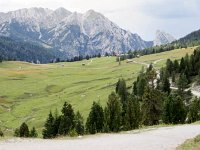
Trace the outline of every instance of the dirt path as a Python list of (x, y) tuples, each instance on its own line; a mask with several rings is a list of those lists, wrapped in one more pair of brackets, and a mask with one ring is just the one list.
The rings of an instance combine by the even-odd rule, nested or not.
[(118, 134), (105, 134), (90, 136), (82, 138), (69, 140), (50, 140), (34, 139), (36, 140), (30, 139), (12, 139), (5, 141), (0, 142), (0, 150), (175, 150), (175, 148), (186, 140), (194, 137), (200, 133), (200, 125), (181, 125), (183, 126), (163, 127), (142, 132), (130, 132)]

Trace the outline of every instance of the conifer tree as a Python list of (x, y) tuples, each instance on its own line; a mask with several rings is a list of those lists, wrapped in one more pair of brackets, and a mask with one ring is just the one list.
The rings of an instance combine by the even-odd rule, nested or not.
[(29, 137), (29, 130), (28, 126), (25, 122), (21, 124), (19, 131), (19, 136), (22, 137)]
[(197, 100), (197, 96), (196, 98), (192, 100), (191, 104), (189, 106), (188, 119), (188, 123), (191, 123), (196, 121), (200, 119), (199, 111), (200, 113), (199, 105), (200, 103), (198, 99)]
[(86, 131), (91, 134), (94, 134), (99, 132), (103, 132), (104, 118), (104, 113), (103, 109), (100, 105), (99, 103), (95, 102), (93, 102), (93, 104), (91, 108), (91, 110), (87, 119), (86, 126)]
[(118, 80), (116, 88), (116, 92), (120, 97), (121, 103), (124, 105), (126, 103), (128, 94), (126, 86), (126, 83), (124, 79), (119, 79), (119, 82)]
[(179, 92), (183, 93), (187, 86), (188, 82), (187, 78), (185, 74), (181, 74), (179, 78), (178, 84), (178, 88)]
[(44, 140), (45, 139), (50, 138), (54, 138), (55, 137), (54, 130), (54, 118), (51, 112), (50, 110), (50, 112), (44, 126), (43, 132), (42, 132)]
[(61, 135), (65, 135), (69, 134), (70, 130), (72, 130), (74, 127), (74, 117), (75, 115), (72, 107), (71, 104), (66, 103), (68, 102), (65, 102), (62, 109), (62, 113), (61, 117), (60, 122), (58, 133)]
[(162, 91), (165, 92), (167, 92), (167, 94), (171, 94), (169, 93), (171, 92), (169, 79), (166, 77), (165, 76), (163, 83)]
[(84, 133), (84, 127), (83, 118), (80, 113), (79, 111), (78, 111), (75, 116), (75, 129), (78, 135), (83, 135)]
[(140, 108), (139, 101), (132, 95), (131, 94), (128, 98), (128, 100), (126, 104), (127, 105), (126, 107), (124, 119), (125, 120), (123, 126), (125, 127), (122, 127), (126, 130), (130, 130), (135, 129), (139, 127), (140, 115)]
[(145, 125), (154, 125), (158, 124), (161, 116), (162, 110), (163, 101), (162, 99), (162, 95), (158, 90), (147, 87), (145, 90), (142, 101), (143, 103), (141, 107), (142, 115), (142, 123)]
[(30, 132), (30, 137), (36, 138), (38, 135), (37, 131), (36, 130), (34, 126)]
[(117, 96), (113, 91), (109, 96), (108, 99), (107, 105), (105, 109), (105, 114), (107, 115), (105, 119), (106, 119), (105, 121), (108, 129), (112, 132), (116, 132), (120, 131), (121, 127), (122, 119), (122, 107), (121, 102), (120, 102), (118, 97)]

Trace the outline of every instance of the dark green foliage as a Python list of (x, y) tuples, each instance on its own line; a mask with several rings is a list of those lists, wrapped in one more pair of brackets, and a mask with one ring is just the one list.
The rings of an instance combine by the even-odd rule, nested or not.
[(54, 131), (53, 132), (55, 137), (58, 133), (58, 132), (60, 125), (61, 117), (58, 113), (57, 108), (54, 115), (54, 119), (53, 126)]
[(84, 125), (83, 118), (80, 113), (79, 111), (78, 111), (75, 116), (75, 129), (78, 135), (83, 135), (84, 133)]
[(39, 45), (31, 44), (32, 43), (22, 42), (16, 41), (7, 37), (0, 37), (0, 56), (2, 59), (0, 60), (16, 60), (32, 62), (37, 62), (38, 59), (40, 62), (41, 63), (48, 63), (52, 60), (56, 58), (57, 55), (61, 55), (61, 53), (56, 51), (52, 49), (48, 49), (43, 47)]
[(25, 122), (23, 123), (22, 123), (19, 129), (19, 136), (22, 137), (29, 137), (29, 130), (28, 126)]
[(62, 113), (58, 132), (61, 135), (66, 135), (68, 134), (70, 130), (74, 128), (74, 119), (75, 115), (73, 110), (71, 104), (69, 104), (66, 102), (65, 102), (62, 109)]
[(171, 92), (169, 79), (166, 77), (165, 76), (163, 83), (162, 91), (168, 93), (166, 94), (170, 94), (170, 92)]
[(187, 87), (188, 81), (185, 74), (181, 74), (179, 78), (178, 84), (178, 88), (179, 92), (183, 93), (184, 91)]
[(126, 103), (128, 94), (126, 86), (126, 83), (124, 79), (119, 79), (116, 85), (116, 92), (119, 96), (122, 104), (124, 105)]
[(120, 131), (122, 119), (122, 106), (120, 101), (116, 94), (113, 92), (109, 95), (108, 99), (107, 106), (106, 105), (104, 112), (105, 110), (105, 117), (106, 115), (105, 121), (106, 129), (112, 132), (116, 132)]
[(55, 137), (54, 128), (54, 118), (51, 112), (50, 112), (48, 117), (46, 121), (44, 127), (43, 131), (42, 135), (43, 133), (43, 138), (45, 139), (50, 138), (54, 138)]
[(103, 132), (104, 118), (104, 113), (103, 109), (100, 105), (99, 103), (93, 102), (93, 104), (91, 110), (87, 119), (86, 126), (86, 131), (91, 134), (100, 133), (98, 132)]
[(179, 64), (178, 60), (174, 60), (173, 67), (175, 68), (173, 68), (176, 74), (177, 73), (179, 72)]
[(174, 67), (173, 62), (169, 59), (167, 59), (166, 65), (166, 69), (169, 73), (171, 75), (174, 69)]
[(19, 128), (16, 128), (14, 132), (14, 136), (16, 137), (20, 137), (20, 132)]
[(162, 110), (162, 103), (163, 105), (162, 94), (158, 90), (147, 87), (145, 91), (143, 96), (142, 101), (143, 102), (141, 107), (142, 115), (142, 124), (147, 125), (154, 125), (158, 124), (161, 116)]
[(190, 103), (189, 108), (188, 117), (187, 122), (190, 123), (194, 122), (200, 119), (199, 113), (200, 111), (200, 104), (199, 106), (200, 102), (199, 99), (196, 98)]
[(140, 105), (138, 100), (132, 95), (131, 94), (128, 98), (128, 100), (126, 104), (126, 108), (125, 112), (124, 119), (123, 129), (126, 130), (130, 130), (139, 128), (140, 116)]
[(36, 138), (38, 135), (37, 131), (36, 130), (34, 126), (30, 132), (30, 137)]
[(2, 130), (0, 128), (0, 137), (3, 137), (4, 135)]
[(147, 85), (147, 81), (148, 82), (146, 78), (146, 74), (144, 72), (144, 68), (142, 68), (142, 70), (140, 72), (139, 76), (137, 77), (137, 81), (134, 82), (134, 86), (132, 87), (134, 87), (133, 92), (133, 94), (141, 98)]
[(167, 124), (169, 124), (174, 123), (172, 124), (184, 123), (186, 118), (186, 109), (182, 99), (181, 98), (181, 97), (173, 95), (171, 95), (165, 99), (163, 111), (163, 122)]

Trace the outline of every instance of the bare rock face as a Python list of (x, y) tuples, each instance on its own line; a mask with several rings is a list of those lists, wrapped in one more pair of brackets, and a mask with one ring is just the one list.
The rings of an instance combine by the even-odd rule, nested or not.
[(154, 46), (158, 46), (167, 44), (172, 42), (176, 40), (173, 36), (163, 31), (157, 30), (156, 33), (156, 37), (154, 41)]
[(39, 8), (32, 8), (28, 9), (22, 9), (6, 13), (0, 13), (0, 36), (5, 36), (10, 37), (14, 39), (48, 45), (56, 49), (65, 53), (66, 57), (78, 55), (84, 55), (88, 54), (90, 55), (99, 53), (103, 54), (107, 52), (110, 53), (116, 51), (126, 52), (130, 50), (137, 50), (147, 48), (153, 45), (153, 43), (142, 40), (139, 35), (132, 33), (122, 29), (112, 22), (107, 18), (101, 14), (92, 10), (90, 10), (82, 14), (75, 12), (71, 12), (63, 8), (59, 8), (54, 11), (49, 9)]

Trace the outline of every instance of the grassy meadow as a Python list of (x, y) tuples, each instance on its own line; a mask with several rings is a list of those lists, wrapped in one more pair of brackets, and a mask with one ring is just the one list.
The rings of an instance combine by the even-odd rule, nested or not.
[[(43, 64), (39, 65), (22, 62), (6, 62), (0, 63), (0, 127), (6, 135), (11, 135), (15, 129), (23, 122), (27, 122), (30, 127), (35, 126), (40, 132), (50, 110), (53, 112), (58, 108), (59, 113), (62, 106), (65, 101), (71, 103), (76, 112), (78, 109), (86, 119), (93, 101), (99, 101), (104, 107), (105, 105), (109, 94), (115, 90), (115, 84), (119, 78), (123, 78), (127, 81), (127, 85), (131, 91), (132, 89), (132, 85), (143, 65), (141, 64), (122, 62), (121, 66), (118, 65), (115, 57), (104, 57), (76, 62), (71, 62), (51, 64)], [(186, 49), (181, 49), (155, 54), (139, 57), (141, 58), (134, 58), (134, 61), (148, 63), (155, 63), (155, 67), (158, 68), (164, 66), (167, 58), (174, 59), (179, 59), (187, 53), (191, 54), (195, 48), (188, 48)], [(81, 66), (84, 62), (85, 66)]]

